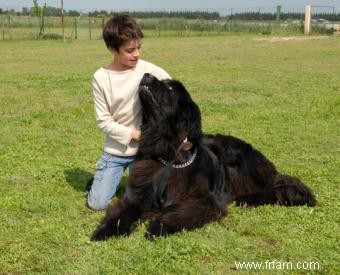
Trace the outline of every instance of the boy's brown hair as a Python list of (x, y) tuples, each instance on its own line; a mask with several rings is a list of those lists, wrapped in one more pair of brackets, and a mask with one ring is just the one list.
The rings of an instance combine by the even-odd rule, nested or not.
[(107, 21), (103, 29), (103, 38), (106, 44), (107, 48), (112, 48), (119, 52), (119, 48), (127, 41), (134, 39), (139, 39), (143, 38), (143, 33), (140, 27), (137, 23), (131, 16), (127, 15), (116, 15)]

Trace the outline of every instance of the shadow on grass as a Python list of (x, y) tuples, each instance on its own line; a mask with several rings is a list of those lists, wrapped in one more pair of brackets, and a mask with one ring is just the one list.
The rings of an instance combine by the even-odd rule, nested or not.
[[(64, 170), (64, 174), (65, 178), (74, 189), (81, 192), (89, 191), (91, 187), (93, 178), (94, 175), (80, 168), (75, 168), (71, 169), (68, 169)], [(123, 197), (123, 196), (125, 192), (125, 188), (127, 183), (128, 175), (125, 174), (122, 179), (118, 187), (116, 194), (117, 197)]]
[(89, 180), (93, 178), (93, 174), (86, 171), (80, 168), (74, 168), (72, 169), (68, 169), (64, 170), (64, 174), (65, 178), (75, 190), (79, 191), (84, 192), (86, 191), (86, 187)]

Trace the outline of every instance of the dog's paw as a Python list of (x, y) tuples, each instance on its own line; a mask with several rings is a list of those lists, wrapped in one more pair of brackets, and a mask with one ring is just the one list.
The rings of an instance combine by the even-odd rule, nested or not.
[(250, 206), (248, 202), (247, 201), (243, 201), (239, 200), (241, 201), (236, 201), (236, 206), (243, 208), (249, 208)]
[(99, 226), (94, 232), (91, 238), (92, 241), (103, 241), (113, 236), (129, 235), (134, 228), (137, 227), (135, 223), (129, 225), (126, 220), (117, 219), (113, 219)]
[[(265, 200), (260, 196), (255, 195), (251, 195), (249, 196), (245, 196), (241, 198), (236, 199), (236, 206), (243, 208), (247, 208), (254, 207), (267, 204)], [(269, 204), (269, 201), (268, 202)]]
[(93, 233), (91, 239), (91, 241), (103, 241), (115, 235), (115, 231), (117, 231), (117, 229), (112, 227), (107, 224), (101, 224)]
[(145, 238), (150, 240), (154, 240), (156, 237), (165, 236), (169, 235), (169, 234), (173, 233), (173, 230), (168, 226), (162, 223), (160, 223), (157, 219), (156, 221), (152, 221), (149, 226), (148, 229), (145, 234)]

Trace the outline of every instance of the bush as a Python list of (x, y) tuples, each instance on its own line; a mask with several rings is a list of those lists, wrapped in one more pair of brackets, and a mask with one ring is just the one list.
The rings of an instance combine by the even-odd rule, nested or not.
[(63, 36), (59, 34), (55, 33), (47, 33), (49, 34), (45, 34), (41, 37), (45, 40), (62, 40), (63, 38)]

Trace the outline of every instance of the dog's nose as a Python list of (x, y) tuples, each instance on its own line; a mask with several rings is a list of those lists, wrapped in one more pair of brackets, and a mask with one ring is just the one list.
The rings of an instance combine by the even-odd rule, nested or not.
[(145, 73), (141, 81), (142, 86), (143, 85), (147, 85), (151, 83), (154, 77), (152, 74), (146, 73)]

